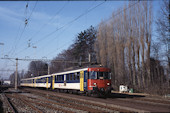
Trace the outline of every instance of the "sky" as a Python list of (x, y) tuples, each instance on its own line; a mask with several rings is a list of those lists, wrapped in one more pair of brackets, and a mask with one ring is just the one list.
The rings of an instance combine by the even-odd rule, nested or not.
[[(84, 30), (88, 29), (91, 25), (95, 27), (103, 20), (105, 20), (111, 17), (113, 11), (117, 10), (119, 8), (123, 7), (128, 1), (0, 1), (0, 44), (1, 42), (0, 49), (0, 58), (19, 58), (26, 59), (24, 58), (31, 59), (52, 59), (56, 57), (60, 53), (64, 50), (68, 48), (74, 41), (77, 34)], [(15, 60), (8, 60), (0, 59), (0, 78), (7, 79), (14, 71), (16, 67)], [(28, 61), (19, 61), (18, 69), (19, 71), (23, 70), (27, 71), (29, 63)], [(153, 9), (154, 17), (156, 17), (160, 6), (160, 1), (153, 1)], [(24, 23), (27, 19), (27, 24)], [(27, 3), (28, 5), (27, 9), (26, 7)]]

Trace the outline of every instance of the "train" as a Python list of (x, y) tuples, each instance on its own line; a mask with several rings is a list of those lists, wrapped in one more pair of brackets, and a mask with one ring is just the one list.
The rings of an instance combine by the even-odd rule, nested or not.
[(112, 89), (111, 84), (111, 71), (109, 68), (103, 67), (86, 67), (88, 68), (84, 68), (67, 71), (56, 73), (48, 75), (39, 76), (30, 78), (22, 79), (20, 84), (22, 88), (23, 87), (28, 87), (41, 88), (45, 88), (55, 90), (55, 89), (59, 90), (72, 91), (76, 91), (90, 96), (93, 95), (103, 95), (105, 96), (110, 94)]

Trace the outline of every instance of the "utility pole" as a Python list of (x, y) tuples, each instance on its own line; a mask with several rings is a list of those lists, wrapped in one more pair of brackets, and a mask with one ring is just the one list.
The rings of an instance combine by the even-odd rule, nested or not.
[(36, 57), (36, 50), (37, 46), (33, 46), (33, 47), (35, 50), (35, 59)]
[(89, 52), (89, 63), (91, 63), (91, 54)]
[[(3, 47), (2, 48), (1, 54), (3, 58)], [(3, 46), (4, 46), (4, 43), (0, 43), (0, 45)]]
[(48, 63), (48, 76), (50, 73), (50, 67)]
[(18, 70), (18, 58), (16, 58), (16, 66), (15, 79), (15, 90), (17, 90), (17, 82)]

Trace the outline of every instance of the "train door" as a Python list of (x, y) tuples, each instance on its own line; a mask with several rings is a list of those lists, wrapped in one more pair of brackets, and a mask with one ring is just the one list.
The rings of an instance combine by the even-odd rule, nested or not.
[(34, 79), (32, 79), (32, 83), (31, 87), (34, 87)]
[(46, 87), (48, 90), (48, 80), (49, 78), (47, 76), (46, 81)]
[(36, 79), (34, 79), (34, 87), (36, 87)]
[(80, 71), (80, 91), (84, 91), (84, 71)]
[(87, 71), (84, 71), (84, 90), (87, 90), (87, 85), (88, 73)]
[(50, 89), (52, 89), (53, 81), (52, 83), (53, 79), (53, 76), (48, 77), (50, 78)]

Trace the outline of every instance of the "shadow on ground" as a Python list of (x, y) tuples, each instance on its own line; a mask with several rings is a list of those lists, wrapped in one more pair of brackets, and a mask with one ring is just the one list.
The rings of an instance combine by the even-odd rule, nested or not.
[(129, 94), (117, 93), (113, 93), (109, 95), (108, 98), (137, 98), (146, 97), (142, 95), (137, 95)]

